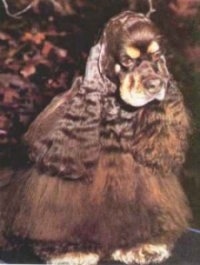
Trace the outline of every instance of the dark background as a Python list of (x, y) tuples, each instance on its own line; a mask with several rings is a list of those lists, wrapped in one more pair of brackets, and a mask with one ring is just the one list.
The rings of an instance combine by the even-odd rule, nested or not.
[[(15, 1), (7, 0), (9, 10), (12, 15), (32, 3), (32, 7), (19, 18), (13, 18), (7, 14), (2, 1), (0, 0), (0, 159), (1, 167), (8, 167), (14, 164), (24, 164), (23, 152), (19, 153), (20, 139), (30, 123), (42, 109), (46, 106), (53, 96), (69, 89), (74, 76), (83, 72), (89, 49), (96, 41), (104, 25), (110, 17), (126, 9), (130, 9), (146, 13), (148, 9), (148, 0), (56, 0), (21, 0)], [(164, 39), (169, 68), (178, 82), (185, 98), (186, 104), (190, 110), (193, 121), (193, 134), (190, 140), (190, 148), (181, 178), (185, 190), (188, 195), (194, 215), (193, 227), (200, 228), (200, 180), (199, 176), (200, 166), (200, 77), (200, 0), (154, 0), (153, 2), (156, 12), (152, 14), (151, 18), (160, 29)]]

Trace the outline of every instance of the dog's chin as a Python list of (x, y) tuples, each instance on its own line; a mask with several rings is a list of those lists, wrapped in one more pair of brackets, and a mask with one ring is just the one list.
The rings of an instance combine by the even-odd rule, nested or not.
[(157, 93), (153, 95), (145, 93), (139, 93), (133, 90), (132, 90), (128, 93), (120, 93), (121, 98), (125, 103), (134, 107), (141, 107), (151, 102), (156, 100), (159, 101), (163, 101), (165, 98), (166, 90), (163, 88)]

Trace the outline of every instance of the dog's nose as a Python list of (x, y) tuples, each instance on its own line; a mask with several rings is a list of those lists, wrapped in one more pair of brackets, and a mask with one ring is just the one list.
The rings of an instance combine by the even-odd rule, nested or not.
[(162, 82), (160, 78), (152, 78), (145, 80), (143, 83), (144, 87), (148, 92), (148, 93), (152, 94), (156, 94), (157, 93), (161, 90), (162, 86)]

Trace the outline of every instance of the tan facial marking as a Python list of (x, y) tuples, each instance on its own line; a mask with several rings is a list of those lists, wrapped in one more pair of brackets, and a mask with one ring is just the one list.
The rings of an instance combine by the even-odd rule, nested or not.
[(133, 79), (132, 81), (133, 77), (132, 74), (127, 74), (122, 82), (120, 87), (120, 91), (122, 94), (126, 94), (126, 92), (129, 96), (130, 91), (133, 89), (137, 91), (137, 93), (139, 93), (143, 92), (143, 87), (141, 86), (140, 79), (139, 75), (136, 72), (134, 75), (134, 85), (133, 83)]
[(148, 47), (147, 49), (147, 53), (154, 53), (158, 51), (159, 51), (160, 47), (159, 45), (156, 41), (152, 41)]
[(141, 53), (139, 49), (135, 47), (130, 46), (126, 46), (128, 47), (125, 47), (125, 51), (128, 56), (133, 59), (136, 59), (140, 57)]
[(134, 82), (133, 80), (133, 76), (130, 75), (132, 74), (127, 74), (124, 79), (121, 83), (120, 90), (120, 96), (123, 101), (130, 105), (134, 106), (136, 104), (134, 103), (135, 101), (137, 99), (132, 97), (132, 93), (136, 94), (135, 95), (140, 97), (144, 95), (144, 91), (142, 86), (141, 85), (139, 76), (136, 74), (134, 74)]

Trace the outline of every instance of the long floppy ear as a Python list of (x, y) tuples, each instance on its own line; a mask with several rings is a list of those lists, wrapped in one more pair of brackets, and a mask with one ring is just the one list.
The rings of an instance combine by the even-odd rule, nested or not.
[[(116, 51), (118, 47), (117, 46), (119, 43), (119, 38), (121, 35), (121, 28), (123, 23), (123, 19), (126, 18), (129, 13), (134, 14), (130, 11), (118, 15), (110, 20), (107, 24), (102, 34), (102, 36), (99, 42), (100, 44), (100, 50), (99, 63), (98, 61), (100, 73), (104, 77), (108, 77), (112, 79), (113, 75), (114, 75), (115, 59), (115, 51)], [(118, 37), (118, 41), (117, 42), (116, 37)]]
[[(101, 104), (102, 88), (97, 65), (97, 59), (99, 56), (98, 49), (92, 49), (87, 65), (87, 68), (84, 80), (75, 84), (77, 92), (65, 105), (64, 112), (61, 116), (55, 117), (56, 120), (50, 130), (37, 139), (34, 136), (35, 142), (31, 144), (30, 153), (31, 158), (35, 164), (33, 166), (37, 168), (42, 173), (67, 179), (75, 180), (79, 179), (90, 180), (97, 163), (100, 149), (99, 136), (99, 127), (101, 116)], [(31, 130), (28, 134), (31, 135)]]
[(111, 79), (113, 78), (114, 74), (115, 63), (115, 59), (113, 55), (109, 50), (110, 50), (108, 36), (108, 32), (105, 30), (103, 33), (99, 43), (100, 43), (100, 53), (98, 65), (99, 65), (99, 70), (103, 78), (107, 77)]
[(30, 125), (27, 132), (25, 134), (23, 138), (23, 141), (24, 139), (26, 145), (31, 149), (35, 142), (42, 138), (46, 135), (51, 131), (54, 130), (55, 125), (58, 119), (61, 119), (63, 115), (66, 108), (66, 106), (70, 101), (76, 94), (79, 87), (82, 81), (82, 77), (77, 77), (74, 81), (72, 86), (71, 89), (53, 98), (52, 100), (47, 106), (36, 118)]

